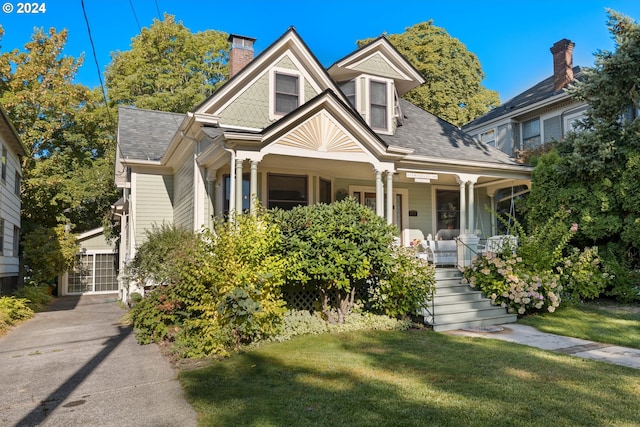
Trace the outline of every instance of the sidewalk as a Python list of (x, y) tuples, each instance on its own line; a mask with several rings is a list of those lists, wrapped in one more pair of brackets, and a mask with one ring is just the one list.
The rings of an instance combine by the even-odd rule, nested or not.
[(0, 426), (168, 426), (196, 426), (197, 415), (184, 398), (182, 389), (176, 378), (176, 373), (155, 345), (142, 346), (137, 343), (130, 327), (123, 326), (119, 321), (126, 312), (116, 303), (114, 295), (94, 295), (78, 297), (61, 297), (44, 312), (36, 314), (34, 318), (22, 324), (0, 339), (0, 376), (2, 383), (0, 390)]
[(593, 359), (634, 368), (640, 369), (640, 350), (589, 341), (581, 339), (561, 336), (542, 332), (530, 326), (515, 324), (500, 325), (501, 330), (493, 332), (488, 328), (484, 330), (480, 328), (476, 329), (458, 330), (445, 332), (452, 335), (488, 338), (518, 343), (546, 350), (554, 351), (589, 359)]

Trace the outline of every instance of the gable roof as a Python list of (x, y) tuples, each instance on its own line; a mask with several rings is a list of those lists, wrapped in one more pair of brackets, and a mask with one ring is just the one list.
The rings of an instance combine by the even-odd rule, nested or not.
[(328, 70), (336, 81), (350, 79), (362, 73), (357, 68), (371, 58), (378, 56), (385, 62), (395, 75), (394, 79), (397, 90), (400, 96), (408, 92), (412, 89), (424, 83), (425, 79), (421, 74), (391, 43), (385, 36), (380, 36), (368, 44), (363, 46), (334, 63)]
[(186, 115), (159, 111), (141, 109), (126, 106), (118, 109), (118, 143), (121, 159), (159, 161), (166, 151), (172, 139)]
[[(554, 97), (562, 98), (566, 98), (567, 95), (564, 89), (557, 91), (554, 90), (554, 76), (552, 75), (497, 107), (480, 117), (462, 126), (462, 130), (474, 127), (498, 118), (502, 116), (514, 115), (517, 111), (536, 104), (542, 101), (547, 100), (551, 103)], [(574, 80), (579, 81), (585, 77), (581, 66), (577, 66), (573, 68)]]
[(495, 148), (482, 143), (468, 134), (449, 123), (401, 98), (400, 102), (404, 119), (401, 126), (397, 128), (394, 135), (380, 135), (387, 144), (414, 150), (411, 156), (420, 156), (451, 160), (454, 164), (456, 160), (516, 166), (522, 166), (505, 153)]
[(8, 144), (14, 153), (19, 156), (26, 156), (26, 149), (21, 140), (17, 132), (12, 123), (8, 117), (7, 113), (4, 108), (0, 105), (0, 133), (4, 142)]
[(327, 88), (331, 88), (342, 97), (345, 102), (347, 101), (335, 82), (296, 31), (294, 27), (290, 27), (281, 37), (264, 50), (241, 70), (219, 88), (207, 99), (195, 108), (193, 113), (197, 116), (203, 113), (213, 114), (233, 98), (241, 89), (258, 76), (262, 74), (274, 60), (288, 51), (293, 52), (296, 57), (302, 59), (302, 64), (306, 71), (321, 83), (320, 92)]

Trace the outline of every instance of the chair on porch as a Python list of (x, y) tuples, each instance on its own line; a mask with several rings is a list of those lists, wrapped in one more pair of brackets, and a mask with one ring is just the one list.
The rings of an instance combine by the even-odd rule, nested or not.
[(443, 230), (438, 231), (436, 234), (436, 239), (432, 239), (430, 234), (423, 242), (422, 245), (425, 249), (425, 253), (427, 254), (427, 259), (437, 266), (440, 265), (457, 265), (457, 241), (453, 239), (459, 235), (459, 230)]
[(482, 253), (490, 252), (495, 253), (503, 251), (506, 248), (510, 248), (515, 254), (518, 243), (518, 237), (511, 235), (496, 235), (487, 238), (485, 246), (481, 250)]

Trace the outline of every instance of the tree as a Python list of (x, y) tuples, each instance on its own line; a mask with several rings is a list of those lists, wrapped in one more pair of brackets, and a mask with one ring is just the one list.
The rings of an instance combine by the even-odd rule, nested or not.
[[(22, 166), (22, 233), (25, 253), (38, 253), (27, 246), (42, 236), (58, 241), (52, 248), (68, 247), (61, 239), (62, 234), (54, 231), (61, 226), (70, 225), (76, 232), (98, 227), (106, 211), (117, 196), (113, 184), (113, 162), (115, 155), (114, 120), (110, 115), (99, 92), (72, 82), (83, 59), (62, 55), (68, 37), (67, 30), (57, 31), (52, 28), (46, 32), (42, 29), (36, 29), (22, 51), (17, 49), (0, 54), (0, 101), (5, 107), (27, 150)], [(49, 260), (61, 266), (68, 263), (58, 263), (52, 255)]]
[[(484, 75), (479, 61), (475, 54), (469, 52), (461, 41), (452, 37), (442, 28), (435, 26), (431, 20), (406, 28), (404, 33), (387, 35), (388, 39), (426, 79), (426, 83), (406, 94), (404, 98), (418, 106), (458, 126), (462, 125), (482, 115), (500, 103), (498, 93), (482, 87)], [(369, 43), (371, 39), (357, 41), (359, 46)]]
[(106, 72), (106, 82), (110, 101), (117, 104), (133, 105), (140, 108), (176, 112), (187, 112), (204, 100), (228, 77), (228, 35), (221, 32), (210, 30), (193, 34), (171, 15), (165, 14), (163, 21), (155, 20), (149, 28), (144, 28), (140, 34), (134, 38), (129, 51), (114, 53)]
[(631, 267), (640, 265), (640, 155), (640, 31), (640, 25), (630, 18), (609, 10), (608, 27), (615, 41), (615, 52), (601, 51), (596, 53), (595, 67), (586, 70), (584, 79), (569, 90), (573, 97), (587, 103), (590, 107), (576, 132), (569, 133), (565, 139), (554, 144), (555, 151), (541, 157), (532, 177), (532, 189), (528, 202), (530, 223), (540, 223), (554, 210), (561, 206), (571, 209), (572, 220), (580, 225), (576, 239), (584, 246), (591, 244), (607, 245), (615, 249), (616, 257), (623, 256)]

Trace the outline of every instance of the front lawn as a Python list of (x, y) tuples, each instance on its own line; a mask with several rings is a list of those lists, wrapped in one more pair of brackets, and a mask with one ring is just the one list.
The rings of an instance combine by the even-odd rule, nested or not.
[(640, 349), (640, 305), (623, 305), (612, 302), (608, 303), (586, 303), (575, 306), (563, 306), (554, 313), (550, 313), (528, 316), (519, 320), (520, 323), (532, 326), (544, 332), (590, 340), (598, 342), (611, 344)]
[(640, 371), (633, 369), (569, 356), (496, 340), (451, 336), (421, 329), (417, 331), (375, 331), (304, 336), (282, 343), (274, 343), (197, 370), (180, 372), (180, 378), (188, 399), (200, 414), (200, 425), (205, 426), (549, 426), (604, 425), (629, 426), (640, 424)]

